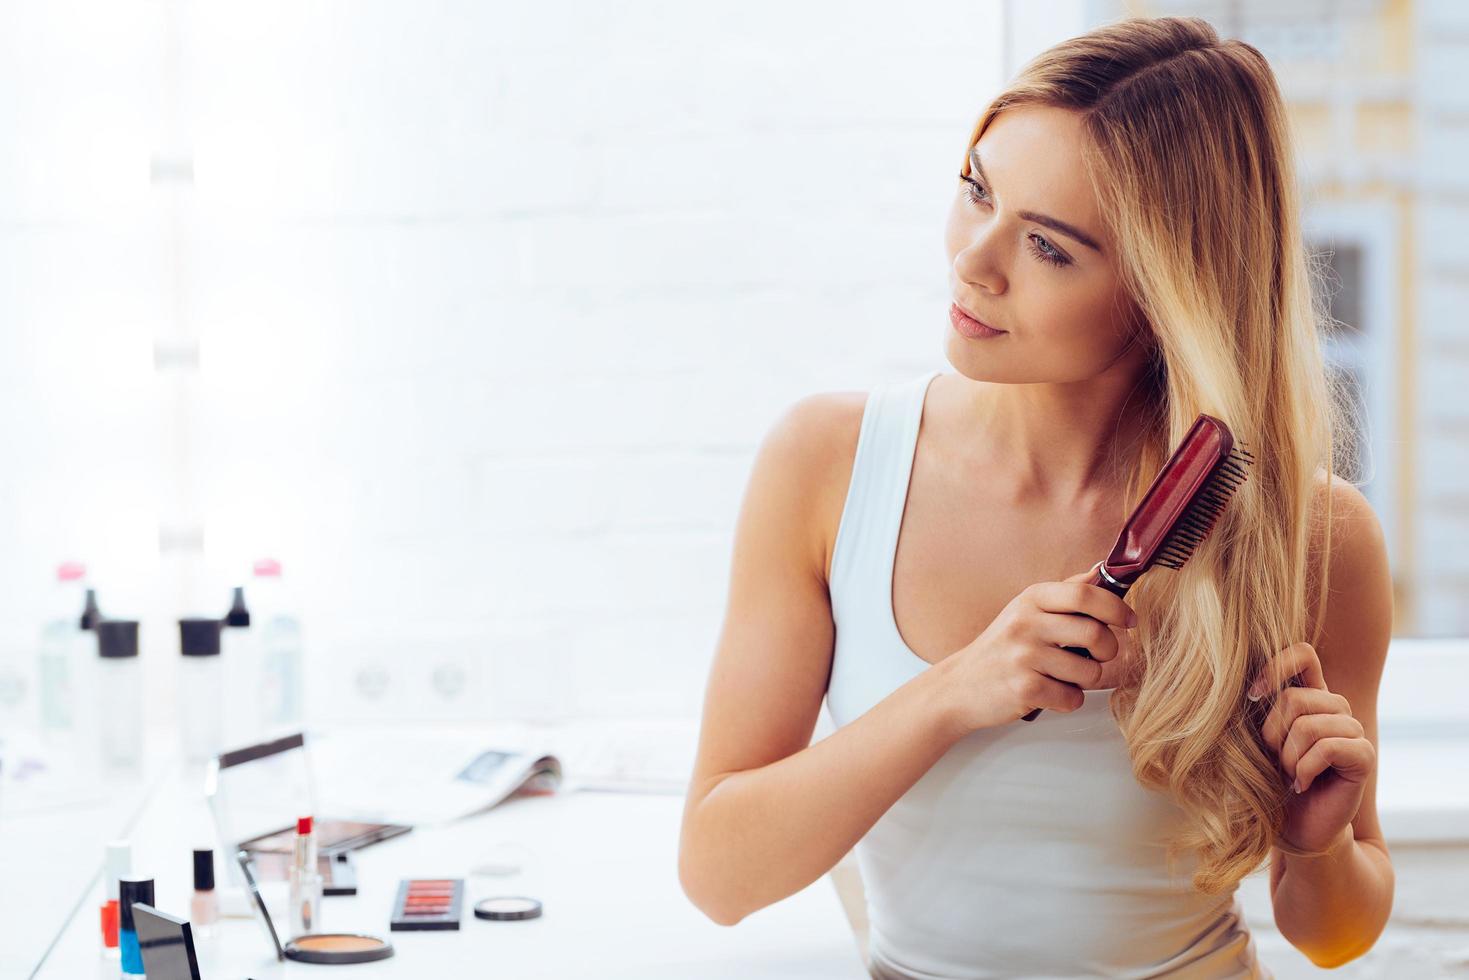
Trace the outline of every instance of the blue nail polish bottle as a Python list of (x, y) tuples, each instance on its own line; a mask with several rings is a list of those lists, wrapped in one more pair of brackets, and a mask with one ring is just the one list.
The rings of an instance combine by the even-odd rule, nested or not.
[(121, 976), (127, 980), (131, 978), (143, 978), (145, 973), (133, 915), (133, 903), (141, 903), (149, 905), (154, 904), (154, 879), (121, 879), (119, 885), (119, 941), (121, 965)]

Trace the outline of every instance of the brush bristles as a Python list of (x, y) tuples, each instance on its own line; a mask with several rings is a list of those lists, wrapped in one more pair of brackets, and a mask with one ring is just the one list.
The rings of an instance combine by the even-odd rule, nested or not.
[(1211, 475), (1209, 481), (1192, 499), (1189, 507), (1175, 524), (1160, 549), (1155, 564), (1175, 569), (1181, 568), (1207, 536), (1216, 520), (1234, 493), (1249, 476), (1248, 468), (1254, 461), (1254, 457), (1241, 443), (1237, 443)]

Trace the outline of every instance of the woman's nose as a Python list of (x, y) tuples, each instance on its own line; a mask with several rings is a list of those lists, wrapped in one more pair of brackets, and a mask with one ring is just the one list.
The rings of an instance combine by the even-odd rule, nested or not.
[(961, 280), (973, 286), (981, 287), (995, 294), (1002, 293), (1006, 287), (1005, 260), (995, 235), (993, 223), (974, 227), (954, 258), (954, 270)]

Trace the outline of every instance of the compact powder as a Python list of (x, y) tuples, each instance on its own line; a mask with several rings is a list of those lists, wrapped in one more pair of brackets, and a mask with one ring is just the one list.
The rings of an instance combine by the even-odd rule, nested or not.
[(388, 958), (393, 955), (393, 947), (388, 943), (375, 937), (355, 934), (310, 934), (297, 937), (285, 946), (285, 956), (296, 961), (318, 963), (349, 963), (366, 962)]
[(302, 935), (295, 942), (302, 949), (325, 951), (358, 951), (381, 948), (384, 944), (381, 940), (370, 937), (345, 934)]
[(532, 898), (517, 896), (506, 896), (483, 899), (475, 904), (474, 911), (476, 918), (491, 920), (517, 920), (534, 918), (541, 915), (542, 907), (540, 902)]

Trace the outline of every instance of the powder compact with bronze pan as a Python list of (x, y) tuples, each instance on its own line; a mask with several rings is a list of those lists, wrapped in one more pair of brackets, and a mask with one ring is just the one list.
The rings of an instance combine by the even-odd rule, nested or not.
[(332, 964), (368, 962), (388, 958), (394, 954), (393, 946), (382, 939), (365, 935), (337, 933), (303, 935), (287, 942), (282, 951), (285, 958), (302, 962)]
[(385, 959), (395, 955), (391, 944), (377, 937), (347, 933), (327, 933), (302, 935), (292, 939), (282, 946), (265, 903), (259, 891), (250, 867), (250, 853), (241, 849), (237, 854), (237, 859), (245, 878), (255, 908), (277, 953), (277, 960), (289, 959), (301, 962), (324, 964), (360, 963)]

